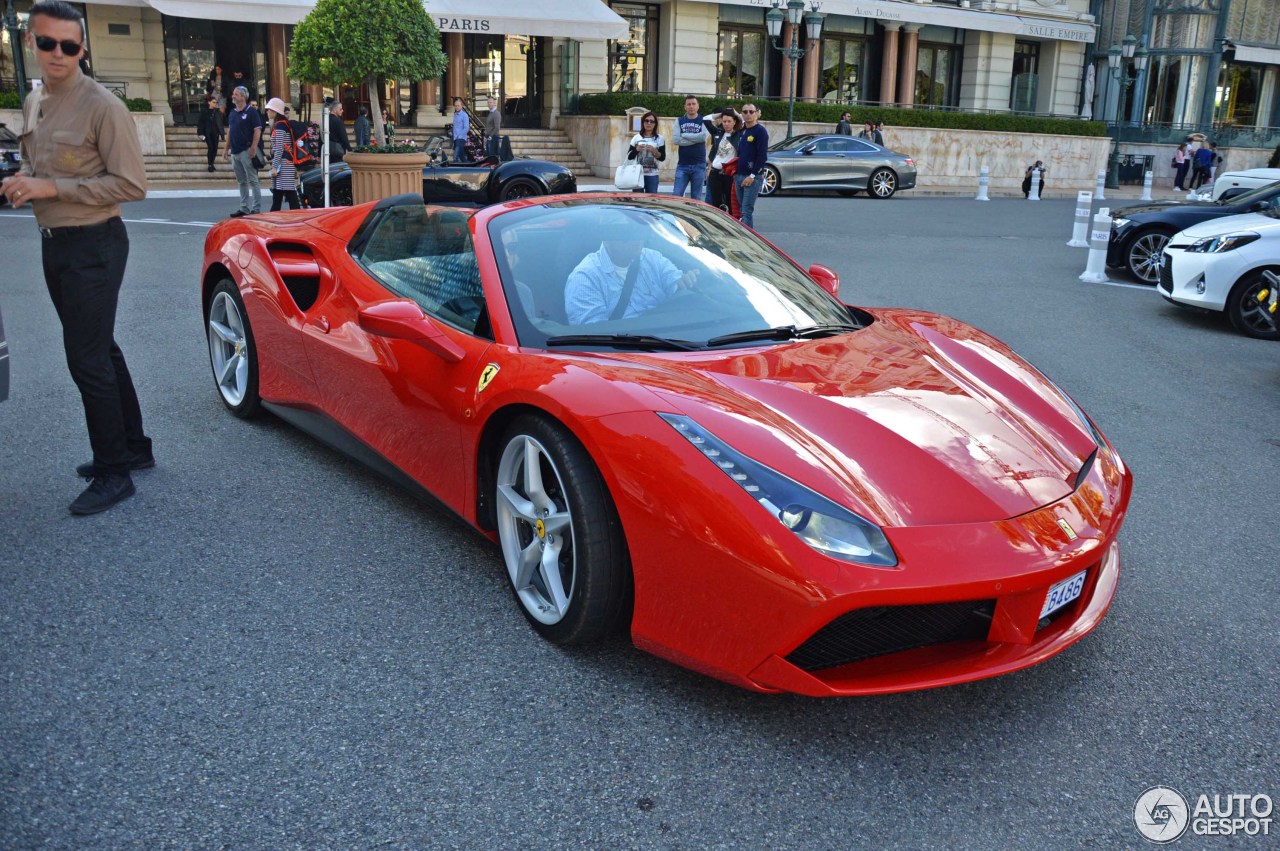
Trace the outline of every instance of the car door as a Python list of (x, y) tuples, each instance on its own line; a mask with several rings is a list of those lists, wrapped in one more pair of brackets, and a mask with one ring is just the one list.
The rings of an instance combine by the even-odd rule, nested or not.
[(881, 149), (858, 139), (845, 139), (847, 156), (846, 162), (847, 174), (842, 183), (849, 188), (861, 190), (867, 188), (869, 176), (885, 159), (885, 155)]
[(341, 283), (312, 314), (317, 320), (308, 325), (306, 339), (323, 411), (342, 427), (461, 514), (470, 489), (470, 472), (465, 462), (460, 430), (491, 339), (478, 268), (465, 211), (404, 204), (381, 211), (380, 218), (364, 228), (335, 272)]
[(425, 203), (456, 202), (483, 202), (485, 198), (486, 184), (492, 173), (492, 168), (484, 166), (449, 164), (429, 164), (424, 171), (423, 195)]
[(848, 185), (850, 177), (850, 162), (849, 144), (852, 140), (845, 137), (826, 137), (817, 140), (815, 152), (808, 156), (811, 179), (807, 182), (816, 186), (837, 186)]

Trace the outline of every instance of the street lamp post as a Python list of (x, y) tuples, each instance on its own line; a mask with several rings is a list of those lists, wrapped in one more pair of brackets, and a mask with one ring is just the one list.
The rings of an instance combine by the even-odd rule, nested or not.
[(23, 47), (21, 40), (23, 31), (18, 20), (13, 0), (5, 0), (4, 26), (8, 33), (14, 57), (15, 77), (20, 101), (25, 97), (27, 86), (27, 82), (25, 74)]
[[(796, 69), (797, 61), (806, 54), (807, 50), (798, 47), (798, 30), (802, 17), (807, 29), (809, 44), (815, 44), (820, 36), (824, 15), (818, 12), (818, 2), (813, 2), (808, 14), (804, 14), (805, 0), (787, 0), (785, 14), (781, 6), (782, 0), (772, 0), (772, 8), (766, 15), (766, 25), (773, 47), (787, 57), (790, 63), (790, 82), (787, 139), (793, 135), (793, 122), (796, 91)], [(791, 24), (790, 45), (779, 45), (778, 41), (784, 20)]]
[[(1145, 71), (1149, 60), (1149, 54), (1145, 46), (1141, 48), (1137, 47), (1138, 40), (1131, 34), (1127, 34), (1120, 45), (1115, 45), (1107, 52), (1107, 61), (1113, 78), (1118, 74), (1117, 109), (1113, 118), (1117, 138), (1120, 129), (1127, 121), (1125, 114), (1128, 104), (1128, 91), (1133, 87), (1135, 79), (1130, 73), (1131, 65), (1140, 74)], [(1118, 188), (1119, 184), (1118, 172), (1119, 166), (1118, 138), (1114, 142), (1109, 162), (1106, 183), (1106, 188)], [(1108, 87), (1108, 99), (1111, 93)]]

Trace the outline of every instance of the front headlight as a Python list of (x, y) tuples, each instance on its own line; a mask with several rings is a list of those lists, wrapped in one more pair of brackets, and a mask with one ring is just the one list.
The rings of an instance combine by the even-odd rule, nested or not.
[(825, 555), (853, 563), (881, 567), (897, 566), (896, 555), (880, 527), (782, 474), (738, 452), (689, 417), (678, 415), (658, 414), (762, 506), (780, 523), (812, 548)]
[(1230, 234), (1214, 237), (1208, 237), (1197, 240), (1185, 250), (1189, 253), (1220, 253), (1233, 250), (1237, 248), (1248, 244), (1260, 238), (1258, 233), (1247, 232)]
[(1118, 231), (1128, 227), (1132, 222), (1131, 220), (1124, 218), (1113, 218), (1112, 223), (1113, 229)]

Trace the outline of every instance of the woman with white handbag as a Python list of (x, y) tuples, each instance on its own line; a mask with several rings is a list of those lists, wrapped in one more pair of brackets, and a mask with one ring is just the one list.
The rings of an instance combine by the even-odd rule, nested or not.
[(640, 122), (641, 130), (631, 140), (627, 158), (629, 162), (639, 163), (644, 181), (640, 186), (634, 187), (632, 191), (656, 194), (658, 190), (659, 176), (658, 164), (666, 159), (666, 141), (658, 131), (658, 118), (651, 110), (643, 115)]

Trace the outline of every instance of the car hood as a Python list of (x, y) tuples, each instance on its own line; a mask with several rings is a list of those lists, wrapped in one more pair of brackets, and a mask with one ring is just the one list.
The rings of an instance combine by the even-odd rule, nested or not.
[(1182, 231), (1181, 236), (1193, 239), (1216, 236), (1241, 231), (1254, 231), (1269, 237), (1275, 236), (1280, 229), (1280, 220), (1270, 216), (1253, 213), (1244, 213), (1197, 224)]
[(1183, 210), (1212, 211), (1221, 211), (1225, 206), (1212, 201), (1195, 201), (1161, 200), (1111, 210), (1111, 218), (1131, 218), (1139, 215), (1165, 212), (1171, 209)]
[(878, 311), (879, 321), (859, 332), (822, 340), (694, 355), (609, 354), (608, 359), (641, 366), (618, 378), (643, 384), (679, 412), (690, 416), (735, 448), (885, 526), (926, 525), (1003, 520), (1026, 513), (1071, 494), (1081, 467), (1096, 448), (1090, 433), (1055, 386), (994, 338), (955, 320), (913, 311)]

